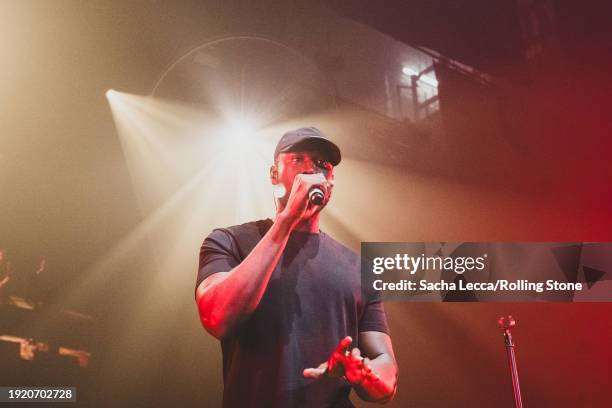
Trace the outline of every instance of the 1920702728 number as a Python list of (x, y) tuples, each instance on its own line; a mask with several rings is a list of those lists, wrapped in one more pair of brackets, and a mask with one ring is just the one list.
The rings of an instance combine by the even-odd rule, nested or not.
[(0, 398), (0, 402), (13, 401), (19, 400), (26, 401), (38, 401), (42, 400), (47, 401), (74, 401), (76, 396), (76, 390), (72, 387), (0, 387)]

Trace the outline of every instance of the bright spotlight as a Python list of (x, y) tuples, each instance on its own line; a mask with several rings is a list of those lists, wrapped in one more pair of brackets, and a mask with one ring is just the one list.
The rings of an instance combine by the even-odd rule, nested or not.
[(236, 120), (231, 123), (228, 130), (229, 135), (232, 139), (241, 140), (245, 140), (253, 135), (254, 131), (252, 124), (248, 120), (243, 119), (239, 120)]
[(434, 78), (430, 77), (426, 75), (421, 75), (416, 71), (408, 67), (403, 67), (402, 69), (402, 73), (408, 76), (413, 77), (411, 76), (416, 76), (418, 80), (424, 83), (433, 87), (438, 87), (438, 81)]
[(233, 153), (238, 153), (238, 157), (242, 157), (254, 148), (257, 139), (256, 135), (258, 130), (250, 118), (240, 116), (229, 119), (220, 130), (221, 130), (220, 135), (226, 146), (232, 149)]
[(112, 89), (108, 89), (105, 94), (107, 98), (108, 99), (109, 99), (117, 93), (116, 91)]

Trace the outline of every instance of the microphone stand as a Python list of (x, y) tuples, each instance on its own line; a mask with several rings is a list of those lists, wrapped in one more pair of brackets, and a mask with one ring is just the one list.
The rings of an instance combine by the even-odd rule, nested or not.
[(498, 321), (499, 327), (504, 331), (504, 338), (507, 355), (513, 388), (514, 396), (515, 408), (522, 408), (522, 403), (519, 380), (514, 347), (515, 347), (510, 329), (516, 325), (516, 320), (511, 316), (506, 317), (500, 317)]

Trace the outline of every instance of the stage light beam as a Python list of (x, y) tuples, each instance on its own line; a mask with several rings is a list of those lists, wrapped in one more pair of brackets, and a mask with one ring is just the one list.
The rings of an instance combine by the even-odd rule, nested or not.
[(232, 121), (228, 127), (228, 135), (233, 139), (238, 142), (243, 141), (254, 135), (255, 131), (253, 126), (251, 122), (247, 119), (243, 119), (237, 120)]

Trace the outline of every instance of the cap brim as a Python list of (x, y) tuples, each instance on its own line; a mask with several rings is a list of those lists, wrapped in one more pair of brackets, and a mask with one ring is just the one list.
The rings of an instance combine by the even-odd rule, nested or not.
[(329, 140), (321, 137), (310, 136), (292, 145), (286, 147), (279, 152), (291, 152), (309, 150), (314, 150), (322, 152), (326, 155), (327, 158), (333, 166), (337, 166), (341, 160), (341, 153), (338, 146)]

